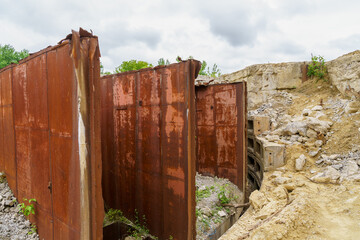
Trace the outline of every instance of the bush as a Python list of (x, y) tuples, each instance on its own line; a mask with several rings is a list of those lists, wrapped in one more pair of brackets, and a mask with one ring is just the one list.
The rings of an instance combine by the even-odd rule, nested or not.
[(144, 68), (153, 67), (153, 65), (149, 63), (144, 61), (131, 60), (129, 61), (123, 61), (121, 65), (116, 68), (114, 73), (117, 73), (130, 71), (135, 70), (139, 70)]
[(313, 54), (311, 58), (312, 60), (312, 61), (308, 68), (307, 76), (310, 77), (315, 77), (322, 80), (326, 81), (325, 76), (326, 78), (327, 72), (327, 68), (325, 65), (325, 59), (321, 56), (313, 56)]

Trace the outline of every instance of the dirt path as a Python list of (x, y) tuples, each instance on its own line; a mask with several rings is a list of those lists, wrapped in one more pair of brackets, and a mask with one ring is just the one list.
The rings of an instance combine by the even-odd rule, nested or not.
[(313, 197), (317, 207), (319, 208), (319, 217), (316, 222), (321, 230), (321, 236), (325, 239), (360, 239), (360, 190), (359, 186), (351, 186), (351, 184), (347, 186), (353, 190), (344, 189), (343, 191), (338, 188), (330, 189), (323, 187), (321, 192)]

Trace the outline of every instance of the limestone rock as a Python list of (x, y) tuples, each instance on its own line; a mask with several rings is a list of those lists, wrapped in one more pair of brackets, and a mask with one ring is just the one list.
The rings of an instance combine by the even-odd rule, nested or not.
[(351, 176), (348, 178), (357, 182), (360, 182), (360, 174), (356, 174)]
[[(335, 159), (339, 158), (340, 155), (338, 154), (333, 154), (328, 157), (330, 160), (335, 160)], [(324, 158), (325, 158), (325, 157), (324, 156)]]
[(300, 135), (306, 135), (307, 125), (305, 122), (299, 121), (295, 121), (297, 122), (292, 122), (288, 123), (283, 131), (283, 134), (286, 135), (294, 135), (298, 133), (300, 133)]
[(323, 141), (322, 140), (319, 140), (315, 141), (314, 145), (317, 147), (321, 147), (323, 145)]
[(359, 168), (356, 162), (351, 160), (345, 163), (341, 172), (346, 176), (349, 176), (354, 174), (357, 173), (357, 172)]
[(224, 217), (228, 215), (222, 210), (218, 212), (219, 216), (222, 217)]
[(324, 172), (319, 173), (311, 178), (311, 180), (316, 181), (314, 182), (326, 183), (330, 182), (335, 183), (338, 181), (341, 175), (340, 175), (339, 171), (338, 171), (334, 168), (330, 166), (328, 166)]
[(342, 164), (335, 164), (331, 166), (337, 170), (339, 170), (344, 166)]
[(343, 94), (350, 96), (354, 96), (360, 99), (360, 51), (358, 50), (353, 52), (349, 53), (327, 63), (325, 64), (328, 68), (328, 75), (330, 80), (332, 84), (336, 86), (339, 91)]
[(252, 207), (256, 210), (261, 209), (268, 201), (265, 195), (261, 192), (257, 190), (253, 191), (255, 192), (252, 192), (249, 198), (250, 203)]
[(351, 113), (355, 113), (359, 111), (360, 107), (360, 102), (354, 101), (350, 102), (349, 102), (345, 108), (345, 112), (349, 114)]
[(323, 121), (313, 117), (308, 117), (306, 120), (308, 127), (312, 129), (318, 133), (322, 133), (323, 134), (327, 133), (328, 129), (331, 127), (332, 123), (328, 121)]
[(319, 105), (315, 106), (310, 110), (315, 111), (319, 111), (323, 110), (323, 107)]
[(317, 136), (317, 132), (312, 129), (308, 129), (306, 135), (307, 137), (312, 138), (316, 138)]
[(280, 185), (290, 182), (290, 178), (284, 177), (283, 177), (279, 176), (281, 177), (276, 177), (273, 181), (274, 184), (276, 185)]
[(305, 109), (302, 111), (302, 115), (304, 116), (308, 116), (313, 112), (309, 109)]
[(296, 187), (294, 183), (287, 183), (289, 184), (285, 184), (282, 186), (286, 188), (285, 189), (289, 192), (293, 191), (295, 188)]
[(260, 219), (262, 220), (267, 218), (277, 211), (281, 206), (281, 202), (277, 201), (272, 201), (267, 204), (260, 210), (256, 219)]
[(279, 186), (275, 188), (273, 192), (273, 193), (277, 199), (281, 200), (289, 198), (288, 197), (288, 193), (286, 189), (286, 188), (283, 187), (283, 186)]
[(314, 157), (319, 153), (320, 149), (316, 149), (318, 150), (314, 150), (309, 152), (309, 156)]
[(229, 74), (225, 74), (216, 79), (211, 83), (215, 84), (218, 82), (226, 82), (230, 83), (234, 82), (247, 81), (248, 99), (248, 105), (249, 109), (250, 109), (257, 104), (261, 103), (266, 102), (267, 98), (275, 93), (281, 89), (289, 89), (300, 86), (302, 82), (302, 73), (298, 70), (305, 64), (302, 62), (297, 62), (295, 63), (289, 63), (267, 64), (260, 64), (249, 66), (243, 69), (233, 73)]
[(289, 141), (292, 142), (296, 142), (300, 136), (298, 135), (292, 135)]
[(266, 138), (268, 141), (273, 142), (279, 141), (280, 139), (278, 135), (267, 135)]
[(304, 154), (303, 154), (298, 158), (296, 159), (295, 164), (295, 168), (297, 171), (301, 171), (303, 168), (306, 162), (306, 158)]

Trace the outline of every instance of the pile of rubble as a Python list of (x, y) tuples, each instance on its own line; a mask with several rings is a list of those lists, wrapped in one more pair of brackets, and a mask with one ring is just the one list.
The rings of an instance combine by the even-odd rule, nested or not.
[[(196, 212), (197, 220), (196, 224), (197, 232), (196, 240), (205, 240), (211, 238), (217, 239), (216, 235), (221, 236), (221, 228), (226, 228), (221, 226), (232, 217), (234, 222), (238, 219), (243, 208), (236, 206), (243, 203), (244, 199), (243, 193), (238, 188), (238, 187), (227, 179), (215, 177), (206, 176), (196, 173)], [(225, 230), (231, 226), (230, 222)]]
[(322, 169), (322, 170), (312, 177), (311, 176), (311, 180), (316, 182), (323, 183), (340, 183), (346, 180), (351, 180), (355, 181), (360, 182), (360, 152), (350, 153), (341, 155), (339, 154), (333, 154), (329, 156), (322, 154), (316, 162)]
[(27, 220), (23, 214), (19, 212), (20, 208), (17, 201), (8, 185), (4, 174), (0, 172), (0, 239), (7, 240), (38, 240), (39, 238), (37, 233), (33, 233), (34, 229), (32, 229), (31, 223)]
[(345, 98), (331, 84), (320, 81), (309, 80), (300, 87), (292, 90), (278, 92), (270, 97), (267, 102), (255, 107), (249, 113), (250, 117), (266, 116), (269, 122), (270, 129), (255, 137), (261, 141), (283, 146), (285, 151), (284, 161), (279, 161), (284, 166), (277, 166), (264, 173), (262, 185), (259, 191), (254, 191), (249, 198), (251, 205), (247, 211), (233, 227), (223, 235), (221, 239), (347, 239), (356, 239), (360, 233), (358, 225), (360, 221), (360, 155), (360, 102), (355, 98)]

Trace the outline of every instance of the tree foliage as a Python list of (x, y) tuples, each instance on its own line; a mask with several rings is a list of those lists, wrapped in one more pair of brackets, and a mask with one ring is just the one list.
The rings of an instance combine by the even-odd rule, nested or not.
[(144, 61), (131, 60), (129, 61), (123, 61), (121, 65), (115, 68), (115, 72), (113, 73), (118, 73), (130, 71), (135, 70), (139, 70), (144, 68), (153, 67), (153, 65), (149, 63)]
[(13, 46), (9, 45), (10, 44), (2, 45), (0, 43), (0, 69), (4, 67), (13, 63), (17, 63), (22, 59), (28, 56), (29, 56), (29, 51), (25, 49), (19, 52), (16, 51)]
[(199, 72), (199, 75), (202, 75), (214, 77), (219, 77), (221, 74), (221, 72), (216, 63), (215, 63), (211, 69), (210, 71), (210, 67), (207, 67), (207, 62), (203, 60), (202, 63), (201, 68)]
[(170, 63), (171, 62), (167, 59), (165, 60), (164, 58), (160, 58), (158, 61), (158, 65), (169, 65)]
[[(145, 68), (152, 67), (154, 66), (150, 63), (143, 61), (133, 60), (129, 60), (131, 61), (123, 61), (121, 65), (115, 68), (115, 69), (114, 73), (118, 73), (130, 71), (135, 70), (139, 70)], [(208, 66), (206, 61), (202, 61), (202, 65), (200, 70), (199, 75), (204, 75), (214, 77), (218, 77), (222, 74), (216, 63), (211, 68)], [(157, 65), (168, 65), (172, 63), (167, 59), (161, 58), (157, 61)], [(100, 68), (101, 70), (101, 74), (112, 74), (109, 72), (104, 72), (104, 68), (102, 64), (101, 64)], [(176, 61), (176, 62), (180, 62), (181, 61), (181, 57), (177, 56)], [(193, 56), (190, 56), (186, 59), (194, 59)]]

